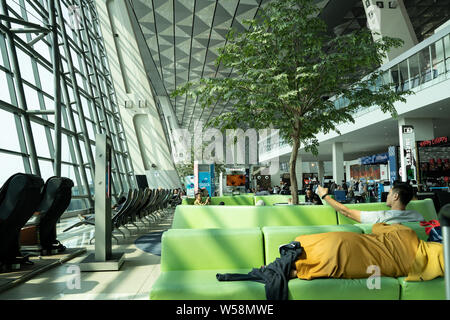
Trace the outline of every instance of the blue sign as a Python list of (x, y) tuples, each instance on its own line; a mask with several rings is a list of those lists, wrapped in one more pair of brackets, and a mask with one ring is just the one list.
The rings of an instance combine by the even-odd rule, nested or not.
[(397, 181), (397, 164), (396, 147), (394, 146), (389, 146), (388, 151), (389, 159), (388, 163), (389, 163), (390, 176), (390, 180), (391, 186), (396, 179)]
[(208, 192), (210, 196), (214, 196), (214, 190), (215, 192), (214, 183), (214, 165), (210, 165), (209, 171), (205, 172), (199, 172), (198, 176), (198, 180), (199, 190), (205, 188)]
[(210, 190), (208, 191), (210, 195), (210, 196), (214, 196), (215, 188), (214, 179), (215, 181), (215, 166), (216, 165), (212, 164), (210, 166)]
[(384, 153), (375, 155), (371, 156), (363, 157), (361, 159), (361, 164), (363, 165), (376, 164), (383, 163), (387, 163), (389, 158), (389, 153)]
[(185, 179), (186, 195), (189, 197), (193, 197), (194, 195), (194, 176), (192, 175), (190, 176), (186, 176)]

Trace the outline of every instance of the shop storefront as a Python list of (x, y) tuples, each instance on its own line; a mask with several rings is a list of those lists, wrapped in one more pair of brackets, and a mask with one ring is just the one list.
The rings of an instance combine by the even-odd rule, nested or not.
[(443, 188), (448, 189), (450, 173), (450, 142), (447, 137), (439, 137), (431, 140), (421, 141), (417, 141), (419, 166), (419, 175), (418, 179), (420, 184), (422, 184), (425, 188), (430, 190)]
[(386, 153), (379, 154), (360, 158), (360, 164), (350, 165), (350, 175), (352, 179), (357, 180), (363, 180), (367, 181), (372, 180), (378, 181), (379, 180), (388, 180), (388, 167), (389, 155), (386, 151)]

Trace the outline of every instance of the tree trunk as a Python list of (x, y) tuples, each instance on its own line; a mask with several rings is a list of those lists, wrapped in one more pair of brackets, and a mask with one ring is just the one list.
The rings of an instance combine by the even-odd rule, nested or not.
[(291, 188), (292, 202), (293, 204), (297, 204), (299, 203), (298, 198), (298, 186), (296, 174), (296, 165), (298, 152), (300, 144), (299, 138), (294, 138), (293, 141), (292, 150), (290, 158), (289, 165), (290, 179), (291, 185), (290, 190)]

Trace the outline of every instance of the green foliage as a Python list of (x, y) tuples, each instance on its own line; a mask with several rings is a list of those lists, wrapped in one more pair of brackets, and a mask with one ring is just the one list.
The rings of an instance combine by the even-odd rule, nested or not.
[[(195, 157), (194, 153), (194, 149), (191, 149), (191, 161), (187, 163), (185, 162), (175, 163), (175, 168), (177, 171), (179, 176), (183, 178), (187, 176), (194, 175), (194, 161)], [(214, 169), (215, 177), (218, 177), (221, 172), (224, 173), (226, 172), (225, 165), (222, 163), (214, 163)], [(204, 152), (206, 147), (207, 147), (207, 143), (205, 143), (202, 147), (202, 153)]]
[[(364, 30), (341, 36), (330, 36), (327, 32), (327, 26), (318, 16), (319, 11), (311, 0), (275, 0), (268, 3), (259, 13), (257, 18), (246, 22), (249, 27), (247, 31), (239, 34), (232, 30), (229, 34), (227, 44), (221, 51), (216, 63), (233, 70), (238, 76), (231, 78), (216, 78), (202, 79), (195, 83), (189, 83), (173, 92), (173, 96), (188, 94), (198, 98), (198, 104), (205, 108), (213, 107), (217, 102), (224, 103), (231, 102), (233, 106), (232, 112), (226, 112), (211, 120), (207, 125), (221, 129), (250, 127), (256, 129), (273, 127), (280, 129), (280, 136), (296, 146), (301, 144), (314, 154), (317, 154), (318, 140), (314, 137), (320, 132), (326, 133), (336, 129), (337, 124), (354, 121), (352, 114), (359, 109), (379, 104), (383, 112), (389, 112), (396, 117), (394, 105), (396, 101), (405, 101), (404, 96), (411, 92), (395, 92), (391, 84), (381, 83), (382, 71), (377, 68), (382, 64), (382, 60), (389, 48), (401, 46), (402, 40), (385, 37), (375, 42), (370, 31)], [(347, 106), (337, 109), (333, 102), (328, 99), (333, 96), (341, 97), (350, 101)], [(376, 84), (379, 89), (373, 90)]]

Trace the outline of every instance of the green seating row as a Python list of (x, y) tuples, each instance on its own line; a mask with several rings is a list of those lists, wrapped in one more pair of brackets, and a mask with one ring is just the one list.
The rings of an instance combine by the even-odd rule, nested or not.
[[(247, 194), (245, 195), (226, 196), (216, 197), (211, 197), (211, 205), (219, 205), (220, 202), (224, 202), (225, 206), (232, 205), (230, 206), (243, 205), (255, 205), (258, 200), (263, 200), (266, 206), (272, 206), (276, 203), (287, 203), (289, 198), (293, 197), (290, 195), (276, 195), (258, 196), (254, 196), (254, 194)], [(184, 198), (182, 201), (182, 205), (193, 205), (195, 200), (194, 198)], [(299, 201), (304, 203), (305, 199), (305, 195), (299, 195)]]
[[(254, 205), (254, 196), (252, 195), (237, 195), (233, 196), (227, 196), (215, 197), (211, 197), (211, 205), (219, 205), (219, 203), (224, 202), (225, 205), (230, 206), (243, 205), (247, 206), (250, 205)], [(195, 200), (194, 198), (186, 198), (182, 199), (182, 205), (193, 205)], [(205, 200), (205, 198), (202, 199)]]
[[(356, 222), (338, 213), (330, 206), (301, 205), (296, 206), (200, 206), (178, 205), (175, 211), (172, 228), (178, 229), (203, 228), (244, 228), (274, 226), (302, 226), (325, 225), (342, 225), (355, 224)], [(416, 210), (423, 215), (426, 220), (438, 219), (432, 199), (410, 201), (406, 209), (412, 209)], [(346, 205), (357, 210), (371, 211), (385, 210), (390, 209), (383, 203), (361, 203), (361, 204)]]
[[(152, 287), (149, 299), (158, 300), (235, 300), (265, 300), (265, 290), (263, 283), (248, 281), (231, 281), (221, 282), (216, 279), (216, 273), (248, 273), (253, 268), (258, 268), (273, 261), (279, 256), (278, 247), (293, 240), (300, 235), (335, 231), (365, 233), (371, 232), (371, 225), (354, 225), (294, 226), (276, 226), (257, 228), (223, 229), (170, 229), (162, 235), (161, 273)], [(368, 284), (368, 279), (321, 279), (307, 280), (293, 279), (288, 282), (290, 300), (342, 300), (347, 299), (366, 300), (396, 300), (445, 299), (444, 277), (424, 282), (406, 282), (404, 277), (399, 278), (381, 277), (380, 288), (371, 288)], [(426, 236), (418, 223), (409, 223), (422, 239)]]
[(226, 206), (185, 206), (181, 205), (176, 207), (172, 227), (174, 229), (197, 228), (242, 228), (272, 226), (305, 225), (326, 225), (337, 224), (336, 214), (333, 208), (328, 206)]

